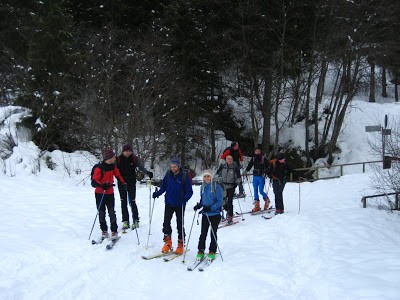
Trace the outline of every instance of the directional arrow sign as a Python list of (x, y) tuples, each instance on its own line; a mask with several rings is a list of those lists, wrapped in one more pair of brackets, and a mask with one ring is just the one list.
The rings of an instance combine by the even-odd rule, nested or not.
[(382, 127), (379, 125), (376, 125), (372, 126), (365, 126), (365, 131), (368, 132), (372, 132), (381, 131)]

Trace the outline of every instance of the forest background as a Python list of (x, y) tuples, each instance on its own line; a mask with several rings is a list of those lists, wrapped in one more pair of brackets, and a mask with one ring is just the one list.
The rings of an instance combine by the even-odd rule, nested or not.
[[(4, 0), (0, 10), (0, 105), (19, 105), (31, 109), (31, 116), (24, 119), (23, 125), (31, 129), (32, 139), (43, 152), (54, 149), (70, 152), (84, 150), (99, 154), (108, 147), (118, 150), (123, 143), (133, 143), (136, 152), (152, 166), (156, 159), (179, 155), (184, 164), (201, 162), (202, 167), (209, 167), (219, 159), (216, 142), (221, 136), (231, 141), (238, 141), (245, 155), (251, 155), (254, 147), (260, 145), (267, 154), (282, 151), (302, 159), (297, 165), (311, 166), (317, 158), (326, 157), (328, 165), (333, 162), (347, 109), (357, 94), (367, 94), (371, 103), (392, 94), (398, 102), (397, 86), (400, 82), (400, 1), (299, 0), (295, 1), (272, 0), (252, 1), (198, 0), (188, 1), (64, 0), (20, 1)], [(299, 123), (304, 127), (304, 146), (298, 147), (281, 135), (282, 130)]]

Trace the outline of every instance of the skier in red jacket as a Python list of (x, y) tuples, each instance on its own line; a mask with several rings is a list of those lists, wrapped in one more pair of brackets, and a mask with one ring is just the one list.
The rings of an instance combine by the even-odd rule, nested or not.
[(106, 150), (104, 154), (102, 163), (94, 169), (93, 180), (96, 186), (95, 190), (96, 206), (98, 209), (100, 227), (102, 231), (102, 238), (108, 238), (108, 228), (106, 220), (106, 206), (108, 211), (110, 219), (110, 225), (112, 234), (111, 239), (116, 239), (118, 236), (118, 229), (115, 211), (115, 203), (113, 183), (114, 181), (114, 175), (123, 185), (127, 186), (115, 164), (116, 156), (112, 150)]

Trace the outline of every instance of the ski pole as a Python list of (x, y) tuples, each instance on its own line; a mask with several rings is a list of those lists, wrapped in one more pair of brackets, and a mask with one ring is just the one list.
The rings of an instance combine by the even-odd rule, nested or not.
[[(133, 206), (132, 208), (132, 202), (129, 191), (128, 190), (127, 188), (127, 193), (128, 199), (132, 210)], [(138, 245), (140, 245), (139, 236), (138, 237), (137, 227), (135, 223), (135, 230), (138, 242)], [(134, 222), (138, 222), (138, 220), (131, 220)], [(135, 201), (134, 199), (133, 201)]]
[(182, 242), (184, 247), (183, 247), (185, 254), (186, 252), (186, 245), (185, 241), (184, 224), (184, 209), (183, 198), (182, 198), (181, 215), (181, 228)]
[(252, 193), (251, 190), (250, 182), (248, 177), (246, 174), (246, 177), (249, 189), (252, 200), (254, 203), (254, 198)]
[(91, 229), (90, 234), (88, 240), (90, 240), (91, 235), (96, 221), (97, 219), (98, 214), (99, 216), (99, 210), (104, 198), (106, 191), (105, 189), (104, 192), (103, 192), (101, 200), (97, 209), (97, 212), (94, 220), (93, 225)]
[[(270, 200), (268, 195), (270, 186), (271, 184), (270, 180), (268, 183), (268, 187), (266, 191), (266, 199), (264, 199), (269, 201), (270, 204)], [(264, 191), (265, 189), (265, 182), (264, 184)], [(262, 212), (262, 217), (264, 214), (264, 212)], [(264, 183), (265, 181), (265, 177), (263, 177), (264, 179)]]
[[(147, 240), (146, 249), (148, 249), (149, 238), (151, 233), (151, 229), (152, 217), (154, 209), (155, 203), (155, 197), (153, 200), (153, 205), (150, 213), (149, 228), (148, 236)], [(158, 188), (156, 188), (155, 190), (157, 193), (158, 189)], [(150, 201), (150, 205), (151, 207), (151, 203)]]
[(242, 211), (240, 202), (239, 198), (237, 198), (240, 210), (241, 218), (242, 216), (242, 221), (244, 221), (245, 220), (243, 216), (243, 212)]
[(152, 215), (151, 210), (151, 191), (152, 183), (152, 179), (150, 179), (149, 184), (149, 224), (151, 221), (151, 213)]
[(203, 214), (206, 215), (207, 219), (208, 220), (211, 231), (212, 234), (215, 240), (218, 250), (222, 260), (223, 262), (223, 258), (222, 253), (220, 249), (219, 244), (218, 244), (216, 235), (213, 229), (209, 218), (207, 214)]
[[(187, 246), (189, 243), (191, 235), (194, 222), (197, 212), (198, 211), (196, 211), (193, 218), (189, 234), (187, 242)], [(183, 258), (182, 263), (185, 263), (186, 252), (188, 251), (185, 251)]]
[(299, 203), (298, 214), (300, 214), (301, 202), (301, 189), (300, 187), (301, 179), (305, 179), (301, 177), (299, 177), (299, 182), (298, 180), (299, 186)]

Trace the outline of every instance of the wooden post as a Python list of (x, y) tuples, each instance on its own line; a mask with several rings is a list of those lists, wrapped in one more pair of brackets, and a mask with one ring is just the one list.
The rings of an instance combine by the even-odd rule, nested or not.
[(366, 208), (366, 197), (362, 197), (361, 201), (363, 204), (363, 208)]

